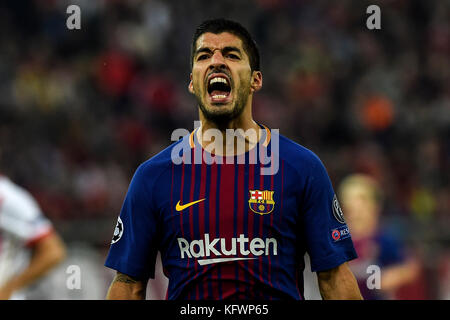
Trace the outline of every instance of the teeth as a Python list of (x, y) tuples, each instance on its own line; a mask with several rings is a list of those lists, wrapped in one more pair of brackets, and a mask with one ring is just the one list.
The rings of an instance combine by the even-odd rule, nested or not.
[(226, 98), (226, 95), (215, 95), (213, 96), (212, 97), (212, 98), (217, 99), (222, 99)]
[(214, 83), (219, 82), (227, 84), (227, 80), (225, 78), (219, 77), (215, 77), (211, 79), (209, 83), (209, 84), (213, 84)]

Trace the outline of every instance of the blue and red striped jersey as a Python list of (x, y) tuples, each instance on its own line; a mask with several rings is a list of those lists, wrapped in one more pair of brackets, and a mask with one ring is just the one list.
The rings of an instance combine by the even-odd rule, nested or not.
[(105, 265), (120, 272), (139, 279), (153, 278), (157, 251), (161, 252), (164, 273), (169, 279), (167, 299), (209, 299), (303, 299), (303, 280), (304, 256), (307, 251), (310, 255), (312, 272), (331, 269), (357, 257), (350, 234), (325, 167), (316, 155), (304, 147), (265, 127), (265, 133), (256, 147), (240, 156), (230, 157), (214, 157), (201, 147), (193, 132), (139, 166), (133, 177), (123, 204)]

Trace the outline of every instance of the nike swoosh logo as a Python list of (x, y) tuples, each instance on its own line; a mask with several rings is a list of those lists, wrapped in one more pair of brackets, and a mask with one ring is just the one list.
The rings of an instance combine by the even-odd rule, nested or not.
[(177, 204), (176, 205), (176, 211), (181, 211), (197, 203), (204, 201), (207, 198), (203, 198), (205, 199), (202, 199), (195, 201), (182, 205), (181, 205), (179, 200)]

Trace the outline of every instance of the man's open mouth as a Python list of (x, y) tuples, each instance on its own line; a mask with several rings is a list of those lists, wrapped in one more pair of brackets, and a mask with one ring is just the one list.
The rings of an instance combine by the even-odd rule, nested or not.
[(225, 75), (221, 75), (217, 74), (210, 77), (207, 84), (207, 90), (212, 102), (223, 103), (228, 102), (231, 91), (231, 87), (230, 83), (228, 79)]

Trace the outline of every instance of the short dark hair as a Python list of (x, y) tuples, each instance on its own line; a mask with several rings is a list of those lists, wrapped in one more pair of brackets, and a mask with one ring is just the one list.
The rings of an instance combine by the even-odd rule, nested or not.
[(203, 22), (196, 28), (191, 46), (191, 68), (192, 68), (197, 39), (203, 34), (209, 32), (216, 34), (224, 32), (228, 32), (240, 38), (243, 43), (244, 50), (245, 50), (249, 58), (251, 70), (254, 71), (260, 71), (260, 59), (259, 50), (254, 40), (248, 31), (240, 24), (236, 22), (226, 19), (221, 18), (217, 19), (207, 20)]

